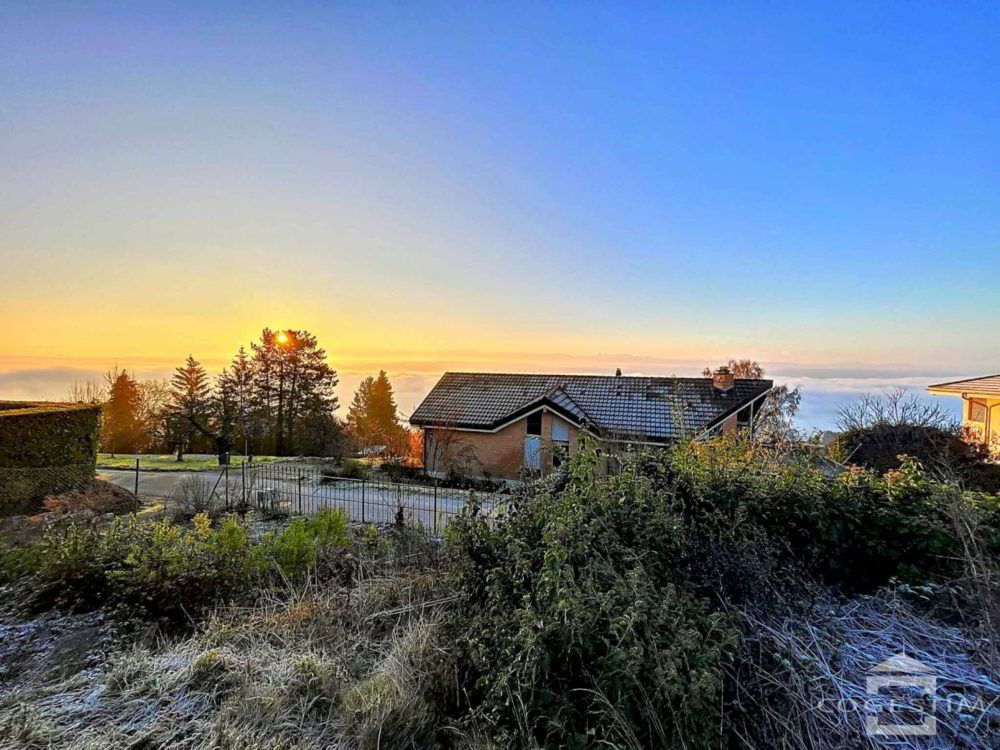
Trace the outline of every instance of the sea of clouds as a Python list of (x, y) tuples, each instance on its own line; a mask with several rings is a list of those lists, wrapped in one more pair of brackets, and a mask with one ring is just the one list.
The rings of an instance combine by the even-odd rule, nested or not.
[[(604, 356), (584, 359), (526, 355), (501, 359), (490, 357), (464, 357), (453, 355), (432, 360), (416, 359), (388, 361), (382, 366), (373, 357), (348, 360), (338, 368), (340, 380), (337, 390), (343, 416), (359, 381), (384, 366), (392, 380), (400, 412), (405, 416), (412, 412), (445, 370), (532, 372), (609, 373), (614, 371), (613, 362), (621, 362), (623, 373), (639, 375), (698, 375), (701, 368), (692, 362)], [(778, 363), (764, 365), (776, 383), (801, 388), (801, 408), (797, 418), (798, 427), (808, 430), (835, 430), (837, 411), (863, 393), (882, 393), (899, 387), (952, 411), (957, 418), (960, 414), (960, 399), (930, 396), (926, 391), (927, 384), (984, 374), (929, 368), (850, 366), (824, 367)], [(0, 361), (0, 400), (64, 400), (75, 383), (102, 380), (106, 371), (119, 364), (140, 378), (170, 378), (172, 363), (155, 359), (138, 359), (104, 365), (94, 362), (57, 363), (50, 360), (25, 360)], [(223, 361), (205, 360), (209, 372), (215, 372), (225, 365)]]

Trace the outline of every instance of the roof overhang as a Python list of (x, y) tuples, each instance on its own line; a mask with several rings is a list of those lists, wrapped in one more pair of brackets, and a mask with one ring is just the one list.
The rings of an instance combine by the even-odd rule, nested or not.
[(926, 390), (933, 395), (939, 395), (960, 396), (964, 398), (975, 398), (1000, 399), (1000, 375), (988, 375), (982, 377), (959, 380), (929, 385)]
[(555, 413), (561, 418), (579, 428), (590, 430), (591, 426), (587, 421), (581, 419), (562, 406), (547, 397), (543, 396), (524, 405), (497, 421), (489, 424), (475, 423), (448, 422), (436, 420), (410, 420), (411, 425), (426, 428), (451, 429), (466, 431), (492, 433), (498, 432), (513, 423), (538, 411), (549, 411)]
[(773, 385), (752, 398), (741, 402), (735, 405), (709, 423), (698, 436), (698, 440), (712, 433), (721, 427), (725, 421), (743, 409), (756, 403), (764, 398), (773, 391)]

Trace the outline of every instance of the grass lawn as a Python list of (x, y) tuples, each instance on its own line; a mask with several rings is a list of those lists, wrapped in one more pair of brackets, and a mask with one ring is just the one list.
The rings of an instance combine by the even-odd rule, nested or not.
[[(212, 454), (190, 454), (185, 456), (183, 462), (178, 462), (174, 454), (155, 455), (151, 454), (118, 454), (114, 455), (101, 453), (97, 455), (97, 469), (135, 469), (135, 459), (138, 457), (140, 470), (153, 471), (201, 471), (218, 467), (217, 455)], [(284, 459), (274, 456), (254, 456), (254, 463), (279, 461)], [(245, 462), (246, 458), (240, 455), (231, 455), (230, 460), (232, 466), (237, 466)]]

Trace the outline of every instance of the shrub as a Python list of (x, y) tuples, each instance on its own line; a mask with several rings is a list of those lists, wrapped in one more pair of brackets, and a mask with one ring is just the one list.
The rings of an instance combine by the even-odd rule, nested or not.
[(327, 510), (309, 519), (295, 518), (281, 532), (267, 534), (262, 541), (263, 554), (272, 560), (282, 575), (291, 580), (301, 579), (316, 568), (322, 554), (347, 547), (351, 542), (346, 513), (338, 510)]
[(208, 514), (218, 509), (219, 504), (216, 497), (215, 488), (215, 482), (198, 472), (185, 477), (175, 487), (168, 501), (168, 512), (177, 520), (189, 520), (199, 514)]
[(463, 708), (483, 725), (496, 727), (500, 746), (703, 746), (719, 742), (722, 672), (740, 641), (738, 626), (727, 613), (751, 604), (761, 610), (787, 599), (807, 604), (817, 578), (843, 591), (870, 591), (896, 577), (914, 581), (961, 575), (968, 542), (956, 532), (956, 518), (976, 517), (975, 545), (994, 560), (1000, 548), (1000, 498), (970, 493), (931, 480), (914, 460), (884, 478), (858, 468), (832, 480), (801, 459), (734, 438), (679, 445), (672, 450), (625, 455), (620, 475), (605, 478), (598, 474), (599, 456), (583, 449), (564, 474), (514, 492), (507, 517), (497, 523), (470, 512), (453, 522), (448, 532), (459, 604), (448, 626), (469, 693)]
[(881, 424), (868, 427), (851, 429), (840, 434), (832, 447), (834, 455), (841, 461), (866, 468), (880, 474), (899, 469), (906, 456), (919, 460), (923, 466), (941, 478), (956, 481), (972, 489), (995, 493), (1000, 491), (1000, 468), (989, 462), (989, 449), (982, 444), (967, 441), (957, 429), (918, 425)]
[[(279, 532), (271, 532), (253, 542), (248, 527), (231, 516), (214, 526), (207, 514), (197, 514), (188, 528), (167, 520), (145, 521), (134, 517), (117, 519), (104, 528), (74, 522), (48, 531), (41, 543), (20, 547), (0, 547), (0, 582), (14, 583), (27, 609), (38, 611), (53, 607), (82, 610), (105, 606), (129, 618), (162, 620), (178, 625), (200, 616), (217, 604), (245, 598), (261, 587), (282, 579), (300, 580), (313, 572), (321, 561), (352, 544), (347, 519), (343, 512), (330, 510), (307, 520), (297, 519)], [(327, 572), (340, 573), (336, 567)]]
[(799, 565), (803, 570), (845, 590), (870, 590), (896, 577), (918, 582), (930, 577), (958, 575), (962, 550), (952, 519), (964, 509), (974, 509), (981, 522), (984, 543), (994, 554), (1000, 550), (1000, 498), (966, 492), (932, 480), (915, 460), (906, 460), (901, 469), (883, 477), (861, 469), (853, 469), (832, 480), (804, 463), (767, 464), (763, 448), (736, 440), (723, 440), (679, 446), (658, 468), (663, 486), (682, 503), (687, 521), (713, 538), (723, 539), (756, 531), (771, 545), (770, 551)]
[(37, 610), (54, 606), (80, 610), (101, 606), (119, 610), (124, 616), (180, 622), (199, 616), (216, 603), (239, 597), (263, 570), (263, 560), (251, 544), (247, 529), (231, 518), (216, 529), (212, 529), (207, 515), (195, 516), (193, 529), (184, 529), (167, 521), (153, 522), (118, 518), (106, 528), (74, 524), (49, 532), (42, 543), (24, 555), (32, 555), (30, 570), (22, 570), (21, 591), (26, 594), (29, 607)]
[(718, 741), (723, 663), (738, 641), (735, 628), (725, 615), (716, 612), (677, 575), (677, 565), (686, 544), (684, 522), (635, 462), (627, 463), (621, 475), (607, 479), (597, 476), (598, 457), (593, 452), (576, 458), (567, 477), (535, 485), (515, 494), (509, 516), (496, 526), (473, 514), (455, 520), (448, 532), (456, 562), (455, 585), (461, 599), (449, 627), (466, 673), (472, 716), (498, 728), (501, 746), (707, 746)]
[(356, 459), (344, 459), (339, 465), (334, 473), (338, 476), (345, 478), (356, 479), (364, 479), (368, 477), (369, 471), (368, 465)]
[(96, 462), (100, 407), (92, 404), (71, 404), (0, 401), (0, 467), (42, 467), (87, 465), (94, 466)]

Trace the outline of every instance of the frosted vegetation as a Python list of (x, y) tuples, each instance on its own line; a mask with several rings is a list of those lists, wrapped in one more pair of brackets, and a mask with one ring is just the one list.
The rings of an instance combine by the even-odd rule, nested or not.
[(338, 513), (280, 524), (231, 517), (146, 521), (123, 518), (107, 526), (72, 526), (54, 531), (40, 544), (6, 548), (2, 554), (5, 600), (12, 604), (0, 632), (0, 748), (308, 748), (707, 747), (886, 748), (867, 733), (866, 673), (901, 650), (925, 663), (941, 684), (937, 737), (900, 739), (894, 747), (994, 747), (1000, 729), (997, 637), (1000, 498), (936, 481), (911, 460), (883, 477), (855, 468), (832, 478), (808, 451), (723, 440), (680, 446), (672, 452), (626, 454), (620, 475), (602, 477), (600, 456), (586, 448), (561, 473), (517, 490), (501, 520), (470, 509), (439, 540), (412, 526), (350, 526)]

